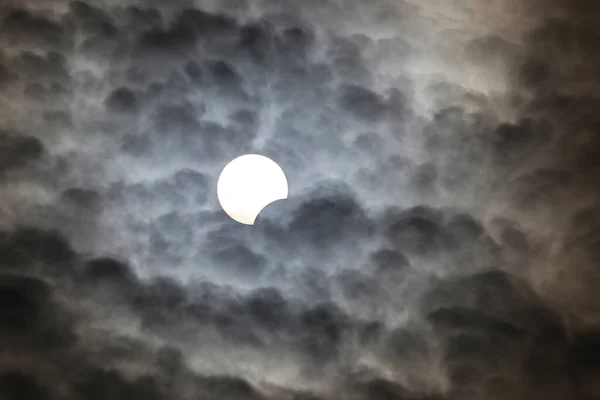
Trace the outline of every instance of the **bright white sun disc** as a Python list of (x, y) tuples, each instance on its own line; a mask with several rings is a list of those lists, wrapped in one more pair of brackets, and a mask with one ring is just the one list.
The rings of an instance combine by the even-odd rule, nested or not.
[(277, 200), (287, 199), (288, 193), (288, 184), (286, 176), (279, 165), (267, 157), (256, 154), (249, 154), (238, 157), (227, 164), (221, 173), (217, 185), (217, 195), (221, 206), (227, 215), (236, 221), (248, 225), (253, 225), (257, 217), (266, 206)]

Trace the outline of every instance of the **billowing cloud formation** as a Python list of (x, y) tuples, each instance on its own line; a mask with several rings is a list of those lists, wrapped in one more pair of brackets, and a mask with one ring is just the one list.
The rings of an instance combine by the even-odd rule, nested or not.
[[(360, 1), (284, 2), (267, 0), (111, 2), (61, 1), (29, 1), (0, 4), (0, 118), (0, 344), (0, 398), (12, 400), (315, 399), (408, 400), (600, 399), (600, 298), (596, 293), (600, 239), (598, 104), (600, 59), (595, 51), (600, 35), (595, 19), (599, 6), (586, 0), (459, 2)], [(216, 197), (216, 176), (231, 159), (249, 152), (267, 155), (283, 166), (290, 183), (290, 199), (271, 204), (251, 227), (233, 223), (219, 208)]]

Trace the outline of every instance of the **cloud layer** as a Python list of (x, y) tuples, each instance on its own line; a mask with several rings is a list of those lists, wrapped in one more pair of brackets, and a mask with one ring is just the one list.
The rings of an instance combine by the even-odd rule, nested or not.
[[(510, 2), (353, 0), (292, 2), (268, 0), (105, 2), (28, 1), (0, 4), (0, 216), (0, 397), (11, 400), (198, 399), (314, 400), (597, 399), (600, 393), (600, 299), (596, 293), (600, 239), (598, 108), (597, 4), (583, 0)], [(267, 207), (253, 227), (234, 223), (221, 211), (216, 198), (216, 177), (229, 160), (246, 153), (261, 153), (280, 163), (290, 181), (290, 198)]]

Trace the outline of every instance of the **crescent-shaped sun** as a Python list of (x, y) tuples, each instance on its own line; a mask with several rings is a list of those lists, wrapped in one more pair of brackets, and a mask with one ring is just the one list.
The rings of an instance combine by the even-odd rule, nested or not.
[(249, 154), (238, 157), (227, 164), (220, 174), (217, 185), (217, 194), (219, 202), (225, 213), (237, 222), (248, 225), (253, 225), (260, 212), (271, 203), (278, 200), (287, 199), (288, 193), (288, 184), (286, 176), (280, 166), (268, 157), (256, 154)]

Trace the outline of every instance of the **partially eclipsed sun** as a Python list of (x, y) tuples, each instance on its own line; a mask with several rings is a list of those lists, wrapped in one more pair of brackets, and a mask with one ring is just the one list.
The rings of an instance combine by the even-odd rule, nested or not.
[(272, 160), (264, 156), (255, 154), (247, 154), (230, 161), (220, 174), (217, 186), (217, 196), (222, 208), (231, 218), (240, 223), (248, 225), (253, 225), (260, 212), (268, 205), (277, 200), (287, 199), (288, 193), (288, 182), (283, 170)]

